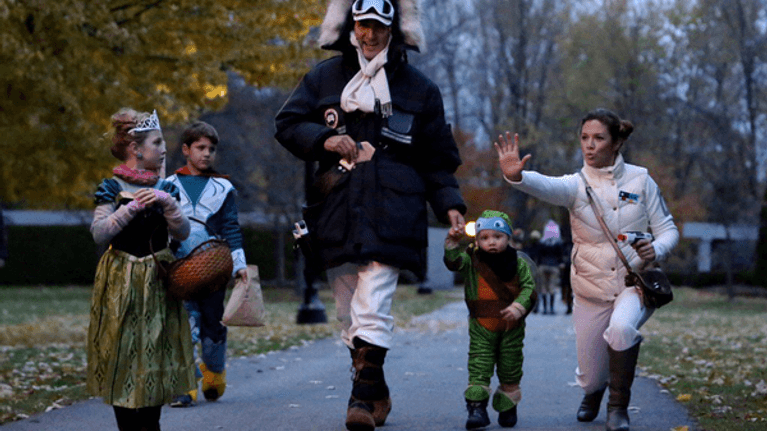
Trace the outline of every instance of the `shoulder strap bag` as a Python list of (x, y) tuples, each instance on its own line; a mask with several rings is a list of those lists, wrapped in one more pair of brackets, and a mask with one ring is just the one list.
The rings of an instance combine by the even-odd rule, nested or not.
[(604, 233), (628, 272), (625, 279), (626, 286), (636, 286), (640, 288), (643, 303), (646, 307), (653, 308), (659, 308), (667, 304), (673, 300), (673, 294), (669, 280), (657, 263), (652, 263), (651, 266), (639, 271), (634, 271), (631, 267), (626, 257), (620, 249), (605, 223), (601, 209), (593, 196), (593, 191), (582, 171), (578, 171), (584, 183), (589, 202)]

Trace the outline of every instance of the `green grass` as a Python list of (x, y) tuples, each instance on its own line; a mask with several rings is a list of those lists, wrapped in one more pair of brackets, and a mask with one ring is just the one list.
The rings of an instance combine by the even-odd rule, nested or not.
[(56, 315), (64, 316), (71, 315), (87, 315), (89, 311), (89, 303), (92, 290), (88, 287), (76, 286), (78, 287), (0, 287), (0, 325), (13, 325), (30, 322), (47, 316)]
[[(88, 398), (84, 384), (86, 377), (86, 335), (91, 291), (90, 287), (49, 288), (43, 287), (0, 287), (0, 424)], [(335, 305), (329, 289), (320, 289), (319, 296), (326, 308), (327, 324), (297, 325), (296, 318), (302, 298), (296, 295), (292, 288), (263, 288), (263, 294), (268, 314), (265, 327), (255, 328), (230, 327), (228, 338), (228, 356), (253, 355), (286, 348), (312, 340), (337, 336), (339, 331), (335, 323)], [(451, 292), (437, 291), (430, 295), (417, 295), (414, 286), (400, 286), (395, 294), (392, 312), (398, 327), (407, 327), (411, 318), (439, 308), (448, 303), (461, 298), (457, 289)]]
[(639, 364), (645, 375), (656, 379), (673, 395), (688, 408), (704, 430), (718, 431), (767, 430), (767, 321), (767, 299), (739, 297), (730, 302), (726, 296), (681, 288), (675, 290), (675, 301), (656, 312), (642, 330), (645, 338), (640, 355)]

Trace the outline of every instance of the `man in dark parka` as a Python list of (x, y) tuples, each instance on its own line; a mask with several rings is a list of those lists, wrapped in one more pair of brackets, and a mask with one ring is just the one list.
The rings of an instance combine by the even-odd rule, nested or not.
[(461, 162), (450, 128), (445, 122), (442, 98), (436, 85), (407, 62), (406, 50), (418, 51), (423, 42), (416, 0), (331, 0), (322, 28), (319, 43), (325, 49), (340, 51), (340, 55), (322, 62), (305, 75), (276, 117), (277, 141), (301, 160), (318, 162), (317, 181), (310, 191), (305, 214), (312, 241), (334, 291), (338, 318), (342, 325), (341, 338), (351, 351), (355, 374), (346, 423), (349, 430), (371, 430), (383, 424), (391, 408), (391, 400), (382, 369), (386, 352), (390, 348), (393, 325), (391, 303), (400, 270), (406, 269), (420, 275), (424, 273), (427, 241), (427, 201), (440, 221), (462, 229), (466, 207), (460, 195), (454, 173)]

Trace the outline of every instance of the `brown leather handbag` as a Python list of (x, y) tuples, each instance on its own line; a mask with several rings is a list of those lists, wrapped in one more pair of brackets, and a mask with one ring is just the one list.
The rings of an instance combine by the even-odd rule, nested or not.
[[(186, 300), (202, 298), (226, 287), (230, 280), (233, 269), (233, 262), (230, 249), (226, 241), (217, 235), (216, 237), (206, 241), (197, 246), (186, 256), (171, 262), (158, 260), (152, 249), (152, 254), (158, 267), (159, 276), (170, 295), (175, 299)], [(205, 222), (189, 216), (189, 219), (203, 224), (211, 231), (210, 227)]]

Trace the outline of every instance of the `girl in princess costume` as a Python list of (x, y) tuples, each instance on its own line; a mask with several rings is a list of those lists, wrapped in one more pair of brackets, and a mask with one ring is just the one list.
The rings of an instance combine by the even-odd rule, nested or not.
[(109, 246), (98, 264), (92, 297), (87, 352), (88, 363), (87, 388), (92, 395), (102, 397), (104, 402), (113, 406), (119, 430), (160, 431), (161, 406), (171, 401), (173, 395), (187, 391), (194, 387), (193, 359), (188, 318), (181, 302), (168, 297), (159, 279), (153, 251), (159, 261), (171, 261), (175, 259), (168, 246), (170, 237), (181, 240), (188, 236), (190, 228), (188, 220), (178, 207), (179, 192), (176, 186), (158, 177), (165, 155), (165, 144), (156, 111), (151, 115), (124, 108), (111, 117), (114, 130), (111, 153), (124, 163), (114, 169), (112, 178), (103, 180), (95, 194), (96, 208), (90, 230), (97, 244)]

